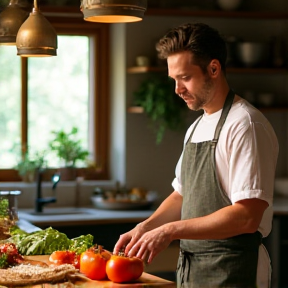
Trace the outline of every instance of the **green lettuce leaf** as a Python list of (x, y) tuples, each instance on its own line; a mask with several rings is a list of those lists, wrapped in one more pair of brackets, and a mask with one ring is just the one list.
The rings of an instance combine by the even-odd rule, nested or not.
[(69, 248), (71, 240), (65, 235), (67, 234), (62, 233), (55, 229), (49, 227), (47, 229), (30, 233), (26, 235), (19, 236), (14, 238), (16, 242), (16, 245), (20, 254), (25, 255), (47, 255), (51, 254), (55, 251), (60, 250), (66, 250)]
[(93, 241), (94, 237), (90, 234), (84, 235), (71, 239), (68, 238), (67, 235), (51, 227), (42, 230), (29, 233), (23, 231), (23, 230), (15, 228), (9, 241), (15, 244), (18, 250), (21, 255), (49, 255), (56, 251), (62, 251), (69, 250), (74, 251), (78, 254), (82, 253), (93, 245)]
[(71, 239), (71, 242), (69, 248), (70, 251), (74, 251), (77, 253), (75, 254), (80, 254), (85, 251), (92, 246), (93, 246), (93, 241), (94, 237), (90, 234), (86, 234), (88, 235), (82, 235), (78, 237)]

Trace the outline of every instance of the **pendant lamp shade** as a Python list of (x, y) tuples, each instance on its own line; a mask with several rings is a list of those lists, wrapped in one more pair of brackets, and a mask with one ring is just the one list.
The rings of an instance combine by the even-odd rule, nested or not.
[(16, 36), (20, 27), (27, 18), (29, 14), (28, 10), (24, 9), (27, 8), (31, 6), (31, 5), (26, 4), (26, 0), (11, 0), (8, 5), (2, 12), (0, 15), (0, 44), (3, 45), (16, 45)]
[(57, 34), (54, 28), (38, 9), (36, 0), (34, 2), (34, 7), (28, 18), (19, 29), (16, 40), (17, 51), (17, 55), (24, 57), (36, 57), (57, 56)]
[(141, 21), (147, 8), (147, 0), (81, 0), (81, 4), (80, 8), (86, 21), (108, 23), (117, 23), (134, 22)]

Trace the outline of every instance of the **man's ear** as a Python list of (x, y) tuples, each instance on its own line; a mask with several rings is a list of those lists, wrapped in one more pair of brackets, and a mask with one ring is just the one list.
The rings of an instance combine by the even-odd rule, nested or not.
[(209, 71), (212, 76), (215, 75), (216, 75), (220, 72), (221, 68), (221, 66), (218, 60), (215, 59), (211, 61), (209, 65)]

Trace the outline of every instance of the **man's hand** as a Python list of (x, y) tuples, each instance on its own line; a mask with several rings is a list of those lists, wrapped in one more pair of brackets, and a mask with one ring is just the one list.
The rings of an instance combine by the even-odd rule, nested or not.
[(151, 263), (155, 256), (168, 247), (171, 242), (170, 237), (170, 232), (169, 234), (167, 227), (170, 224), (166, 225), (163, 225), (150, 231), (149, 231), (142, 235), (142, 236), (130, 249), (126, 249), (129, 250), (128, 255), (129, 257), (135, 256), (142, 259), (143, 261), (147, 261), (147, 263)]
[(115, 245), (113, 252), (113, 254), (118, 254), (119, 252), (124, 250), (125, 254), (128, 254), (131, 248), (141, 237), (147, 230), (145, 230), (144, 225), (143, 223), (139, 223), (139, 224), (135, 226), (135, 228), (124, 234), (120, 235), (119, 239)]
[(182, 197), (176, 190), (168, 196), (151, 216), (147, 219), (128, 232), (120, 236), (119, 239), (115, 245), (113, 253), (116, 254), (124, 250), (125, 255), (133, 256), (137, 255), (137, 257), (148, 260), (149, 264), (158, 253), (166, 248), (172, 240), (171, 233), (167, 233), (170, 228), (170, 224), (175, 221), (179, 221), (181, 218)]

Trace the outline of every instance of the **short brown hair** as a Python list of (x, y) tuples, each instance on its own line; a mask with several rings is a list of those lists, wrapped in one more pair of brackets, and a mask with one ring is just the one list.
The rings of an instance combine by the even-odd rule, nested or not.
[(222, 70), (225, 72), (226, 66), (225, 66), (227, 55), (227, 50), (225, 41), (220, 35), (218, 31), (205, 24), (201, 23), (196, 23), (192, 24), (188, 23), (172, 29), (165, 34), (159, 41), (156, 45), (156, 49), (158, 52), (158, 57), (161, 59), (167, 59), (168, 56), (172, 54), (184, 51), (190, 51), (193, 56), (193, 63), (200, 66), (204, 73), (207, 71), (207, 66), (211, 61), (212, 59), (216, 59), (220, 62)]

